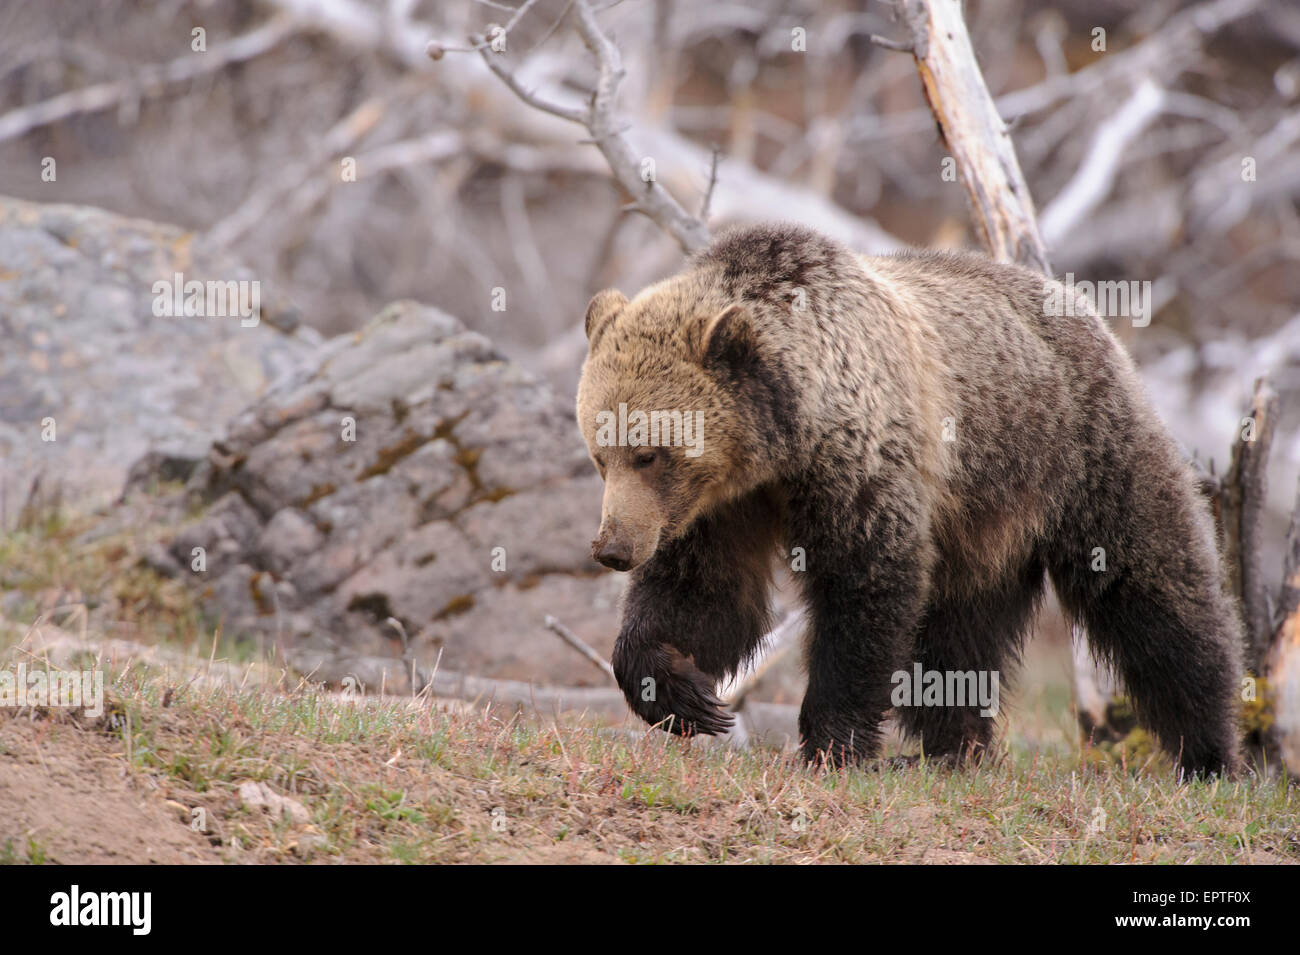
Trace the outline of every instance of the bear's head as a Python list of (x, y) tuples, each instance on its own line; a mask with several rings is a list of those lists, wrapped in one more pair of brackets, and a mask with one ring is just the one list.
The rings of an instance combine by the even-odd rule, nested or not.
[(652, 285), (631, 301), (614, 289), (602, 291), (592, 299), (584, 319), (589, 348), (578, 389), (577, 417), (591, 457), (605, 482), (601, 521), (592, 552), (596, 561), (621, 572), (638, 566), (712, 508), (760, 483), (762, 436), (752, 432), (764, 416), (752, 409), (751, 373), (758, 363), (759, 341), (748, 306), (728, 300), (689, 275)]

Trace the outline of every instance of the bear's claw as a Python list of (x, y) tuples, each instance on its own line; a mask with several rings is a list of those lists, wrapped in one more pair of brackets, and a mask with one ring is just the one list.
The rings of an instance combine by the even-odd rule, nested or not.
[(724, 734), (731, 729), (735, 719), (715, 693), (716, 679), (700, 670), (691, 658), (670, 644), (659, 644), (629, 652), (627, 647), (616, 647), (614, 663), (620, 684), (631, 709), (652, 725), (679, 736)]

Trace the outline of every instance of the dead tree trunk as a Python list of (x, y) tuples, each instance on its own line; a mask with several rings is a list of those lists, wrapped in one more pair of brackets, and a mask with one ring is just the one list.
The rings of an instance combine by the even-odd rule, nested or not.
[(1300, 778), (1300, 487), (1298, 487), (1285, 553), (1283, 578), (1273, 643), (1264, 660), (1264, 672), (1267, 676), (1264, 692), (1265, 707), (1261, 707), (1258, 732), (1263, 738), (1266, 754), (1276, 754), (1292, 778)]
[(1241, 420), (1238, 439), (1233, 449), (1231, 466), (1220, 487), (1218, 514), (1221, 524), (1223, 557), (1231, 591), (1240, 598), (1244, 630), (1246, 668), (1256, 674), (1262, 674), (1274, 633), (1271, 585), (1259, 568), (1261, 518), (1267, 498), (1267, 466), (1277, 413), (1277, 395), (1264, 379), (1257, 381), (1249, 414)]
[(1049, 263), (1036, 221), (1033, 200), (1023, 176), (1008, 129), (986, 87), (964, 23), (960, 0), (902, 0), (898, 8), (911, 36), (910, 46), (886, 45), (911, 50), (928, 100), (968, 196), (982, 243), (995, 260), (1019, 262), (1051, 275)]
[(1243, 693), (1247, 742), (1264, 765), (1275, 765), (1280, 761), (1292, 775), (1300, 775), (1300, 496), (1298, 492), (1287, 541), (1281, 585), (1260, 567), (1261, 525), (1267, 497), (1267, 467), (1277, 416), (1277, 395), (1265, 379), (1256, 382), (1249, 413), (1242, 419), (1229, 470), (1221, 482), (1208, 475), (1206, 483), (1219, 529), (1228, 588), (1240, 601), (1244, 640), (1244, 663), (1250, 679)]

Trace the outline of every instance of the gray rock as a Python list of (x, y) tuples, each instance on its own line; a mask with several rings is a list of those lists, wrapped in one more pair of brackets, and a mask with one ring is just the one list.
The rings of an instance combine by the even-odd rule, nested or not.
[(622, 583), (591, 561), (588, 543), (599, 517), (601, 488), (573, 423), (571, 403), (502, 357), (489, 342), (438, 310), (403, 301), (388, 307), (358, 332), (323, 344), (309, 360), (234, 418), (189, 480), (186, 493), (202, 513), (177, 531), (169, 547), (174, 562), (188, 569), (196, 545), (208, 553), (207, 574), (188, 574), (232, 636), (273, 640), (301, 668), (333, 683), (367, 659), (363, 682), (409, 683), (406, 651), (426, 670), (436, 661), (449, 669), (527, 681), (600, 683), (603, 676), (541, 627), (546, 614), (556, 615), (605, 654), (611, 650)]
[[(63, 504), (102, 504), (121, 492), (130, 465), (148, 452), (160, 453), (159, 468), (146, 467), (132, 479), (143, 480), (151, 473), (171, 480), (195, 465), (227, 420), (281, 375), (291, 372), (319, 341), (315, 333), (286, 334), (283, 330), (296, 322), (292, 308), (268, 296), (263, 299), (260, 325), (245, 328), (238, 317), (159, 317), (154, 314), (154, 282), (171, 282), (176, 274), (202, 282), (257, 278), (233, 263), (194, 248), (193, 237), (179, 228), (128, 219), (87, 207), (34, 204), (0, 196), (0, 446), (0, 499), (25, 498), (39, 473), (46, 488), (58, 484)], [(53, 418), (55, 441), (43, 440), (43, 421)], [(12, 522), (16, 508), (0, 509)]]
[[(142, 564), (191, 585), (224, 637), (277, 647), (301, 669), (336, 675), (367, 659), (365, 682), (408, 680), (407, 653), (421, 665), (524, 681), (601, 684), (606, 678), (541, 626), (553, 614), (604, 654), (612, 648), (623, 581), (591, 562), (587, 545), (598, 521), (601, 491), (573, 422), (572, 403), (505, 359), (489, 340), (443, 312), (404, 301), (390, 305), (358, 332), (325, 342), (298, 326), (297, 312), (266, 291), (259, 325), (245, 328), (237, 317), (154, 315), (155, 282), (257, 279), (240, 265), (206, 253), (182, 230), (74, 206), (45, 206), (0, 198), (0, 512), (12, 520), (36, 486), (43, 496), (79, 507), (121, 499), (86, 536), (162, 524), (173, 529), (141, 544)], [(41, 441), (42, 420), (55, 419), (57, 441)]]

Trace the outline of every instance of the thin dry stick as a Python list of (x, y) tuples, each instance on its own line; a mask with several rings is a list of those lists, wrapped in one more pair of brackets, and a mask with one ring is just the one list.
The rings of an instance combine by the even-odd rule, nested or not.
[(582, 640), (568, 628), (551, 615), (546, 615), (544, 619), (545, 627), (558, 635), (561, 639), (604, 673), (617, 686), (617, 680), (610, 664), (596, 651)]
[(711, 202), (718, 180), (718, 167), (721, 150), (716, 144), (712, 149), (709, 178), (706, 190), (701, 206), (699, 217), (701, 222), (707, 224), (709, 218)]

